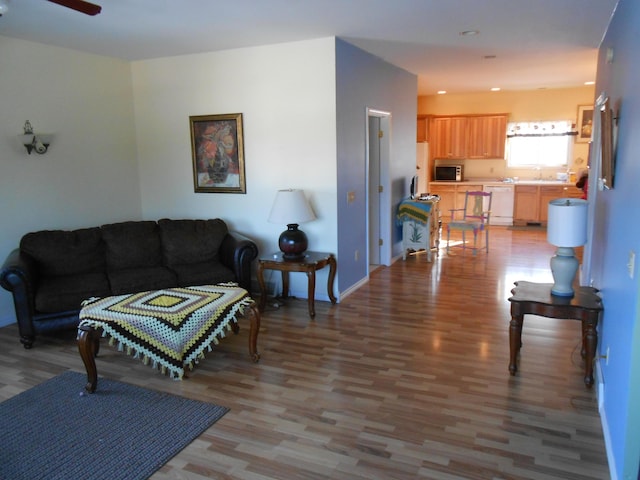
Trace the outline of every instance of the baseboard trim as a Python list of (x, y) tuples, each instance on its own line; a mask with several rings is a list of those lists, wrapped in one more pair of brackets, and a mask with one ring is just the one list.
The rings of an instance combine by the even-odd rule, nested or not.
[(605, 449), (608, 461), (610, 477), (611, 480), (618, 480), (615, 461), (611, 445), (611, 436), (605, 409), (605, 379), (599, 363), (604, 359), (599, 359), (595, 363), (595, 374), (596, 394), (598, 406), (598, 411), (601, 419), (601, 423), (605, 445)]

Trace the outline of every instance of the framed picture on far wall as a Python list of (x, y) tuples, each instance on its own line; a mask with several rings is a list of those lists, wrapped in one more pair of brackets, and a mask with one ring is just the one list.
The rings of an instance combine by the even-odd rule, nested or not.
[(592, 130), (593, 126), (593, 119), (594, 109), (593, 105), (579, 105), (578, 108), (577, 131), (578, 133), (576, 138), (576, 142), (581, 143), (586, 143), (591, 141)]
[(242, 114), (228, 114), (193, 116), (189, 117), (195, 192), (212, 193), (246, 193)]

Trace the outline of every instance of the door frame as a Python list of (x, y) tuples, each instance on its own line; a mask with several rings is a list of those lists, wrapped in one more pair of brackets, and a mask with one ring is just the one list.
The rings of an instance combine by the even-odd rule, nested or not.
[(365, 180), (366, 184), (367, 240), (367, 275), (369, 274), (370, 242), (370, 202), (374, 201), (370, 195), (370, 152), (369, 146), (370, 136), (369, 121), (370, 117), (378, 117), (380, 121), (380, 129), (383, 133), (380, 143), (380, 184), (382, 191), (378, 198), (378, 209), (380, 230), (379, 236), (383, 243), (380, 249), (380, 265), (391, 266), (392, 250), (392, 235), (391, 200), (390, 169), (391, 124), (392, 116), (391, 112), (367, 107), (365, 124), (366, 134), (365, 148), (366, 152), (366, 165)]

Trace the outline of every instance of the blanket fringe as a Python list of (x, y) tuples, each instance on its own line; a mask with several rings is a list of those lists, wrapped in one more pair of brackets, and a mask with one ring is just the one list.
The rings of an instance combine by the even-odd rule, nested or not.
[[(136, 348), (136, 346), (125, 343), (122, 338), (118, 338), (117, 332), (108, 332), (103, 322), (91, 322), (90, 325), (101, 330), (103, 338), (108, 338), (108, 345), (112, 347), (116, 346), (117, 350), (131, 356), (135, 359), (140, 359), (144, 365), (151, 366), (155, 369), (159, 370), (163, 375), (168, 375), (175, 380), (183, 380), (184, 369), (193, 370), (200, 360), (204, 359), (207, 353), (213, 350), (212, 344), (219, 345), (221, 339), (225, 338), (228, 331), (237, 330), (238, 324), (238, 317), (246, 314), (246, 308), (256, 302), (250, 297), (246, 297), (234, 304), (221, 321), (222, 325), (217, 327), (211, 334), (208, 341), (198, 350), (193, 352), (183, 365), (183, 369), (178, 370), (173, 366), (169, 367), (159, 361), (159, 359)], [(237, 284), (230, 283), (222, 286), (237, 287)]]

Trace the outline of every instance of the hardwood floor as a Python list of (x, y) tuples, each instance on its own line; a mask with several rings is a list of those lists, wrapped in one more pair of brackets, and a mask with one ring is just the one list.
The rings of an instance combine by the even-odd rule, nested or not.
[[(450, 257), (442, 253), (430, 264), (422, 253), (373, 272), (369, 283), (334, 306), (327, 302), (316, 302), (316, 320), (308, 318), (306, 300), (294, 299), (278, 309), (267, 306), (258, 342), (261, 362), (253, 365), (247, 356), (248, 328), (241, 323), (241, 334), (224, 339), (183, 382), (174, 381), (104, 344), (97, 362), (99, 375), (230, 407), (231, 411), (155, 474), (152, 479), (430, 479), (443, 480), (466, 479), (609, 479), (609, 474), (595, 392), (585, 388), (580, 353), (580, 322), (527, 316), (524, 323), (522, 350), (517, 377), (509, 376), (509, 296), (514, 280), (551, 281), (548, 261), (554, 252), (543, 231), (527, 231), (493, 227), (489, 254), (452, 249)], [(68, 369), (84, 372), (72, 334), (37, 340), (32, 350), (22, 349), (15, 325), (0, 329), (0, 401), (10, 397)]]

